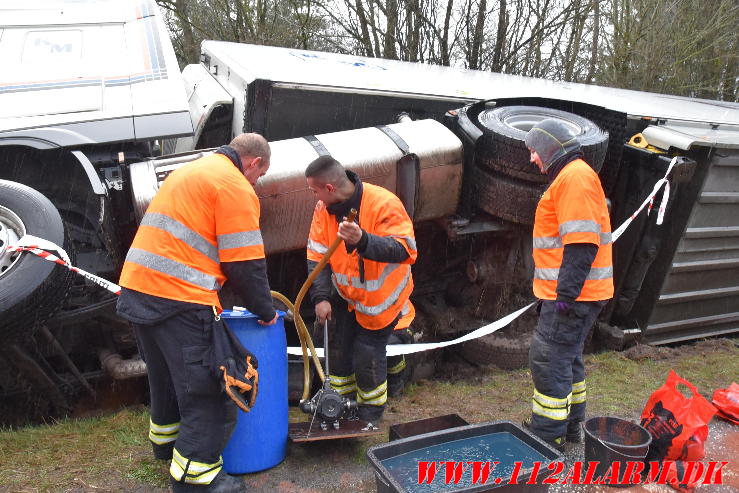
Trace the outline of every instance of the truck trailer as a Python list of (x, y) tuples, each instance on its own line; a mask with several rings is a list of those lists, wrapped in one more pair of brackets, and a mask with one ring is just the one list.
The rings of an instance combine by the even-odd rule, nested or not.
[[(531, 230), (535, 206), (547, 183), (530, 162), (522, 137), (542, 118), (559, 118), (583, 141), (587, 161), (598, 171), (610, 204), (614, 228), (631, 215), (673, 163), (665, 223), (658, 225), (654, 214), (641, 213), (614, 247), (615, 296), (593, 329), (593, 337), (617, 349), (632, 340), (661, 344), (739, 332), (739, 104), (720, 102), (371, 58), (205, 40), (200, 63), (186, 66), (180, 75), (164, 26), (153, 2), (101, 2), (54, 3), (29, 13), (27, 7), (2, 13), (0, 44), (15, 69), (3, 72), (0, 88), (0, 318), (0, 333), (7, 341), (0, 350), (0, 406), (17, 409), (24, 420), (63, 415), (101, 379), (141, 378), (145, 373), (129, 324), (115, 316), (115, 296), (67, 269), (31, 255), (3, 250), (27, 233), (64, 246), (74, 265), (115, 282), (139, 220), (162, 182), (172, 170), (212, 151), (241, 132), (258, 132), (272, 142), (272, 167), (257, 186), (271, 287), (293, 299), (306, 277), (305, 248), (314, 199), (304, 180), (304, 167), (319, 155), (330, 154), (367, 181), (397, 193), (414, 221), (420, 258), (414, 267), (416, 316), (414, 330), (420, 340), (447, 340), (507, 314), (532, 300)], [(511, 368), (524, 366), (535, 315), (526, 314), (502, 331), (460, 345), (459, 353), (471, 362)], [(84, 45), (118, 39), (120, 54), (98, 64)], [(226, 307), (240, 304), (225, 285), (221, 293)], [(97, 18), (89, 6), (102, 7)], [(304, 306), (306, 319), (313, 308)]]

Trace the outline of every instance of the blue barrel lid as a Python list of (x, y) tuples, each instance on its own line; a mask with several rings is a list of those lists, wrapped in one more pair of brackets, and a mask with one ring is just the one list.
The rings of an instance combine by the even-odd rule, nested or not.
[[(224, 310), (221, 314), (222, 317), (229, 318), (257, 318), (257, 316), (249, 311), (245, 308), (241, 307), (235, 307), (231, 310)], [(284, 318), (285, 312), (280, 310), (276, 310), (279, 317)]]

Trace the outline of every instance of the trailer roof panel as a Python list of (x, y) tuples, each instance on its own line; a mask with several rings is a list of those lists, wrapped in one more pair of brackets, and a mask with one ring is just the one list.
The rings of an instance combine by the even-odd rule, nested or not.
[(247, 81), (262, 79), (288, 84), (356, 89), (432, 96), (466, 100), (478, 100), (525, 97), (538, 97), (581, 102), (625, 112), (631, 117), (640, 117), (710, 123), (739, 125), (739, 103), (708, 100), (575, 83), (556, 81), (482, 71), (339, 54), (216, 41), (205, 41), (202, 46), (204, 52), (220, 59)]

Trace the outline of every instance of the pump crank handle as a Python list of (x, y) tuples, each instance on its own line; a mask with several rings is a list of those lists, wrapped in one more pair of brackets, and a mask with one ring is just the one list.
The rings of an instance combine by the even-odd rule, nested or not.
[(324, 349), (324, 355), (325, 377), (325, 382), (329, 382), (330, 369), (329, 368), (328, 342), (328, 319), (324, 319), (324, 344), (323, 342)]

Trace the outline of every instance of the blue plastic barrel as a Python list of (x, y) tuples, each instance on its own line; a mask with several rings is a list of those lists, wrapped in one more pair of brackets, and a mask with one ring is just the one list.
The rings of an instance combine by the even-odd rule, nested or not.
[(226, 310), (222, 315), (231, 329), (245, 347), (256, 355), (258, 362), (259, 382), (257, 398), (254, 406), (248, 414), (239, 410), (235, 430), (222, 454), (224, 470), (232, 474), (242, 474), (255, 472), (274, 467), (285, 459), (288, 436), (288, 392), (286, 338), (284, 326), (284, 312), (278, 312), (279, 317), (276, 323), (270, 326), (263, 326), (257, 323), (257, 317), (247, 311)]

